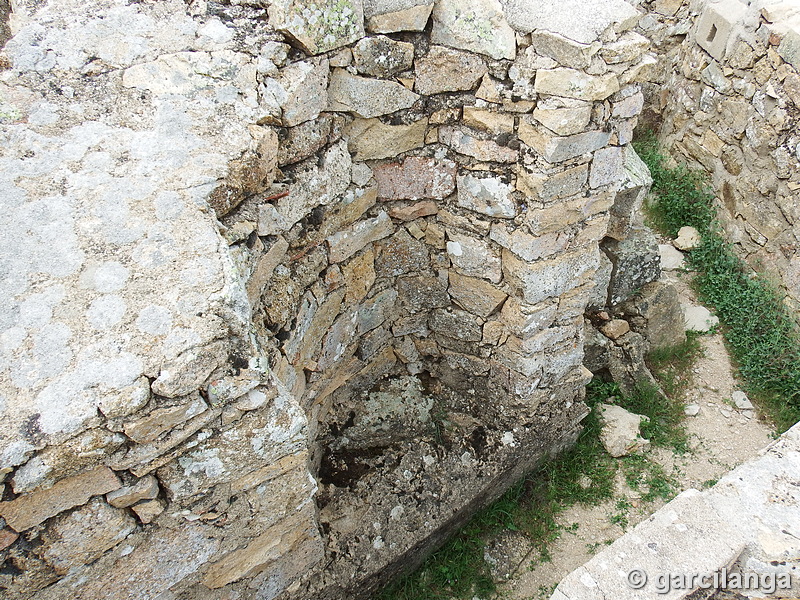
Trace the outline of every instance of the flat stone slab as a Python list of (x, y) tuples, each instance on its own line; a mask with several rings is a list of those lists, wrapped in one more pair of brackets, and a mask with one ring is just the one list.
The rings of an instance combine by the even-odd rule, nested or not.
[(715, 326), (719, 324), (719, 319), (710, 312), (707, 308), (700, 306), (686, 305), (682, 305), (685, 326), (687, 331), (708, 332)]
[[(798, 569), (800, 552), (800, 487), (797, 482), (800, 471), (800, 423), (765, 449), (761, 455), (727, 474), (713, 487), (702, 492), (692, 489), (685, 491), (561, 581), (550, 600), (651, 599), (655, 597), (673, 600), (685, 598), (700, 586), (699, 576), (722, 572), (739, 558), (743, 572), (764, 576), (771, 573), (780, 587), (781, 576)], [(797, 597), (796, 581), (786, 597)], [(699, 575), (694, 583), (686, 580), (695, 574)], [(668, 586), (666, 575), (674, 577)]]
[(685, 261), (683, 253), (678, 250), (670, 244), (660, 244), (658, 246), (661, 264), (661, 268), (664, 270), (677, 270), (685, 267)]

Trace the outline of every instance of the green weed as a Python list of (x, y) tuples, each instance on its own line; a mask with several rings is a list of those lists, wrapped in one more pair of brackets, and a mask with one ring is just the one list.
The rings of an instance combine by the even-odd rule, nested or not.
[(694, 226), (701, 233), (702, 245), (688, 253), (688, 263), (697, 273), (694, 281), (700, 300), (714, 309), (720, 319), (722, 332), (749, 393), (771, 417), (779, 431), (784, 431), (800, 419), (800, 326), (784, 304), (776, 286), (757, 274), (736, 255), (731, 244), (726, 240), (716, 219), (713, 197), (703, 177), (682, 167), (670, 168), (654, 137), (650, 135), (635, 144), (636, 150), (650, 169), (653, 177), (653, 198), (648, 207), (649, 217), (653, 225), (666, 235), (675, 236), (679, 228), (686, 225)]

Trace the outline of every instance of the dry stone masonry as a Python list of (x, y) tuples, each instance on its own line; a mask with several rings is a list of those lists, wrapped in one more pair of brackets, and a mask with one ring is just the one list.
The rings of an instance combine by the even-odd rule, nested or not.
[(545, 457), (573, 440), (585, 415), (584, 311), (605, 304), (616, 282), (622, 287), (625, 258), (643, 234), (635, 215), (650, 182), (629, 145), (643, 104), (642, 84), (655, 62), (636, 27), (641, 13), (623, 0), (557, 2), (422, 0), (317, 0), (237, 1), (16, 0), (0, 4), (0, 40), (11, 34), (0, 55), (0, 189), (4, 218), (0, 225), (3, 310), (0, 314), (0, 587), (5, 598), (66, 599), (365, 598), (392, 574), (415, 564), (482, 505)]
[(743, 1), (727, 0), (689, 2), (658, 0), (640, 4), (650, 12), (639, 24), (640, 32), (653, 39), (660, 61), (653, 78), (658, 82), (644, 86), (652, 112), (657, 113), (660, 138), (676, 160), (708, 173), (719, 204), (718, 212), (728, 237), (756, 270), (767, 273), (785, 289), (788, 304), (796, 310), (800, 305), (800, 252), (798, 242), (800, 171), (800, 137), (797, 130), (800, 105), (800, 9), (796, 2), (776, 0)]

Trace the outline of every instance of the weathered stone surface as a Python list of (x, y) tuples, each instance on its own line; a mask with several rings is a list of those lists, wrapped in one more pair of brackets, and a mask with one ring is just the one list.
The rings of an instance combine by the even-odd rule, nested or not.
[(456, 127), (445, 126), (439, 129), (438, 141), (449, 146), (456, 152), (484, 161), (507, 163), (517, 162), (518, 151), (502, 146), (491, 140), (480, 139)]
[(151, 500), (157, 497), (160, 489), (157, 479), (152, 474), (142, 478), (133, 485), (120, 488), (106, 495), (106, 499), (111, 506), (117, 508), (125, 508), (143, 500)]
[(75, 437), (62, 444), (46, 448), (16, 470), (11, 481), (12, 488), (16, 494), (28, 493), (34, 490), (50, 487), (57, 481), (84, 471), (96, 465), (98, 460), (113, 453), (125, 443), (125, 435), (95, 428)]
[(462, 122), (467, 126), (497, 134), (505, 133), (510, 134), (514, 132), (514, 122), (515, 120), (513, 115), (465, 106), (463, 110)]
[(561, 136), (566, 136), (576, 134), (584, 130), (587, 126), (591, 117), (591, 105), (587, 105), (573, 108), (556, 108), (552, 109), (538, 108), (534, 109), (532, 115), (534, 119), (555, 133)]
[(600, 46), (599, 42), (588, 44), (580, 43), (555, 33), (545, 30), (536, 30), (531, 35), (531, 42), (537, 53), (555, 59), (561, 66), (579, 69), (586, 69), (589, 65), (592, 57), (597, 51)]
[(480, 341), (483, 337), (481, 325), (476, 322), (474, 315), (465, 311), (454, 309), (447, 310), (443, 309), (437, 309), (432, 311), (429, 321), (430, 329), (435, 332), (445, 335), (451, 338), (467, 341)]
[(45, 541), (43, 557), (60, 575), (65, 574), (72, 568), (93, 562), (109, 549), (121, 542), (136, 529), (136, 522), (126, 511), (111, 507), (100, 500), (94, 500), (85, 506), (71, 513), (67, 516), (56, 518), (43, 535)]
[(631, 62), (640, 58), (650, 48), (650, 41), (645, 37), (633, 31), (629, 31), (624, 33), (617, 41), (603, 46), (600, 51), (600, 55), (606, 63), (613, 64), (624, 62)]
[[(182, 455), (179, 460), (172, 461), (160, 468), (157, 475), (173, 503), (191, 502), (193, 498), (213, 486), (223, 483), (231, 483), (286, 456), (304, 451), (307, 421), (300, 407), (287, 395), (279, 394), (268, 406), (261, 410), (249, 412), (240, 418), (235, 428), (228, 430), (227, 434), (203, 439)], [(332, 318), (325, 325), (314, 331), (316, 347), (320, 345), (322, 334), (329, 328)], [(306, 486), (310, 489), (311, 483), (307, 481)], [(279, 511), (276, 518), (283, 516)]]
[(438, 207), (434, 201), (429, 200), (402, 207), (397, 207), (390, 209), (389, 214), (392, 218), (404, 221), (409, 221), (426, 216), (435, 215), (438, 211)]
[(503, 0), (503, 9), (511, 26), (519, 32), (529, 33), (536, 29), (541, 29), (556, 33), (578, 42), (589, 44), (598, 39), (603, 31), (612, 26), (617, 32), (634, 27), (640, 15), (631, 5), (621, 0), (612, 0), (595, 5), (589, 11), (582, 0), (565, 0), (559, 3), (545, 2), (529, 2), (525, 0)]
[(683, 269), (686, 265), (683, 253), (670, 244), (659, 244), (658, 247), (661, 268), (665, 270), (674, 270)]
[(389, 77), (395, 74), (410, 69), (413, 63), (414, 55), (414, 47), (411, 43), (395, 41), (385, 36), (377, 36), (361, 39), (353, 48), (353, 58), (358, 72), (367, 75), (378, 77)]
[[(259, 233), (263, 235), (290, 229), (293, 225), (309, 214), (314, 207), (328, 205), (345, 192), (350, 182), (352, 161), (345, 142), (341, 140), (327, 150), (320, 161), (310, 160), (299, 165), (294, 174), (294, 183), (290, 185), (288, 196), (276, 200), (275, 209), (279, 217), (276, 223), (270, 225), (261, 209), (259, 209)], [(266, 204), (263, 209), (267, 210)]]
[(470, 236), (448, 231), (447, 251), (451, 261), (457, 271), (464, 275), (483, 278), (487, 279), (493, 283), (499, 283), (502, 277), (501, 264), (500, 258), (493, 253), (490, 245), (482, 240)]
[(466, 6), (456, 0), (440, 0), (434, 5), (433, 16), (433, 27), (431, 38), (434, 43), (488, 55), (496, 59), (514, 59), (516, 55), (516, 40), (514, 32), (507, 23), (500, 4), (497, 0), (477, 0)]
[(321, 544), (309, 510), (306, 509), (275, 525), (254, 539), (244, 548), (230, 553), (212, 565), (202, 581), (207, 588), (217, 589), (246, 577), (255, 575), (271, 564), (292, 561), (294, 566), (284, 565), (282, 569), (270, 569), (281, 574), (285, 578), (291, 580), (290, 574), (295, 576), (318, 561), (321, 554)]
[(449, 275), (449, 287), (447, 291), (455, 303), (467, 311), (485, 318), (494, 312), (508, 296), (486, 281), (472, 277), (461, 275), (451, 271)]
[(641, 223), (641, 208), (645, 198), (649, 192), (652, 184), (652, 179), (649, 170), (630, 145), (624, 149), (624, 176), (611, 208), (611, 218), (609, 222), (607, 235), (619, 240), (627, 238), (631, 227)]
[(503, 270), (508, 281), (521, 292), (522, 296), (527, 303), (534, 304), (563, 293), (576, 287), (582, 283), (582, 277), (590, 276), (598, 265), (597, 249), (582, 248), (552, 259), (540, 260), (532, 264), (521, 260), (508, 250), (503, 250)]
[(108, 596), (111, 589), (119, 600), (133, 600), (143, 598), (154, 598), (194, 573), (218, 550), (220, 542), (210, 534), (210, 527), (184, 522), (179, 529), (161, 529), (146, 538), (130, 539), (133, 543), (119, 546), (88, 567), (78, 571), (79, 577), (75, 578), (67, 577), (39, 594), (45, 600), (89, 600)]
[(412, 106), (420, 97), (397, 82), (366, 78), (353, 75), (344, 69), (334, 69), (331, 75), (328, 91), (329, 102), (328, 109), (334, 111), (348, 111), (359, 117), (367, 119), (395, 112)]
[(510, 297), (503, 305), (500, 315), (501, 320), (513, 334), (524, 341), (531, 337), (539, 331), (551, 325), (556, 315), (558, 308), (557, 302), (547, 302), (536, 305), (527, 304), (514, 297)]
[(16, 533), (9, 529), (5, 528), (0, 531), (0, 551), (4, 550), (13, 544), (19, 538), (19, 534)]
[(346, 300), (349, 302), (357, 302), (363, 299), (374, 283), (376, 276), (374, 262), (374, 252), (369, 248), (342, 267), (344, 282), (347, 289)]
[(686, 338), (682, 312), (677, 291), (674, 286), (658, 281), (647, 284), (641, 288), (639, 293), (625, 304), (625, 310), (630, 314), (635, 314), (642, 317), (643, 324), (634, 321), (636, 331), (646, 338), (652, 349), (668, 347), (672, 347), (684, 342)]
[(368, 160), (394, 157), (404, 152), (423, 146), (429, 119), (424, 118), (407, 125), (387, 125), (376, 119), (357, 119), (345, 129), (345, 134), (349, 138), (348, 147), (355, 160)]
[(269, 5), (270, 25), (288, 35), (310, 54), (320, 54), (352, 43), (364, 36), (363, 9), (361, 0), (347, 0), (336, 3), (326, 0), (280, 0)]
[(631, 118), (636, 116), (641, 113), (644, 103), (644, 95), (640, 92), (638, 92), (626, 98), (613, 103), (612, 116), (623, 118)]
[(552, 175), (532, 172), (520, 164), (517, 168), (517, 181), (516, 188), (527, 195), (545, 202), (549, 202), (554, 199), (573, 196), (582, 191), (588, 179), (589, 165), (584, 164)]
[(490, 238), (522, 259), (528, 261), (534, 261), (564, 251), (569, 243), (571, 237), (565, 232), (553, 232), (538, 236), (533, 236), (521, 229), (514, 229), (510, 231), (505, 225), (498, 223), (492, 225)]
[(506, 218), (514, 218), (517, 213), (517, 207), (512, 195), (513, 187), (498, 177), (487, 177), (481, 178), (471, 175), (465, 175), (457, 177), (457, 202), (459, 206), (493, 217)]
[(21, 532), (41, 523), (47, 519), (73, 507), (85, 504), (92, 496), (105, 494), (121, 487), (120, 479), (107, 467), (97, 467), (92, 470), (60, 481), (50, 488), (19, 497), (14, 500), (0, 503), (0, 514), (9, 526), (16, 531)]
[(342, 231), (338, 232), (327, 238), (330, 261), (335, 263), (345, 260), (360, 250), (369, 243), (391, 235), (393, 228), (390, 218), (386, 212), (382, 211), (374, 218), (361, 221)]
[(377, 294), (363, 303), (360, 307), (358, 311), (357, 321), (358, 331), (361, 334), (368, 332), (384, 323), (390, 316), (393, 308), (398, 297), (397, 291), (393, 289), (387, 289)]
[(424, 30), (432, 10), (434, 2), (430, 0), (364, 0), (364, 12), (367, 30), (377, 33), (391, 33), (401, 31), (420, 31)]
[(619, 80), (615, 74), (608, 74), (600, 76), (593, 76), (574, 69), (562, 68), (555, 69), (544, 69), (537, 71), (534, 88), (537, 93), (589, 101), (603, 100), (620, 90)]
[(273, 78), (268, 78), (263, 85), (262, 94), (270, 98), (270, 100), (282, 108), (282, 125), (291, 127), (316, 118), (326, 108), (327, 102), (325, 93), (328, 85), (329, 65), (328, 60), (323, 57), (309, 60), (296, 62), (286, 66)]
[[(613, 193), (608, 192), (600, 195), (561, 201), (540, 209), (529, 210), (526, 221), (531, 233), (538, 236), (559, 231), (571, 225), (587, 222), (591, 218), (608, 211), (613, 205), (614, 197)], [(591, 229), (586, 229), (591, 233), (595, 233), (595, 238), (586, 241), (595, 241), (603, 235), (603, 231), (595, 231)], [(602, 220), (598, 220), (602, 230)]]
[[(294, 164), (307, 158), (329, 144), (335, 142), (341, 134), (341, 129), (344, 124), (344, 117), (325, 113), (320, 115), (316, 119), (307, 121), (296, 126), (286, 129), (286, 138), (281, 138), (278, 148), (278, 166)], [(322, 93), (323, 103), (327, 106), (326, 94)]]
[(144, 418), (124, 423), (124, 432), (129, 438), (138, 443), (144, 443), (153, 441), (163, 433), (175, 427), (205, 411), (208, 407), (198, 393), (186, 398), (179, 404), (172, 407), (154, 410)]
[(158, 498), (142, 502), (132, 506), (132, 510), (143, 524), (148, 524), (155, 520), (166, 508), (166, 503), (162, 500)]
[(223, 184), (215, 188), (209, 196), (209, 203), (214, 210), (218, 217), (222, 217), (239, 205), (245, 197), (262, 192), (270, 186), (274, 180), (277, 163), (278, 143), (277, 135), (271, 129), (252, 127), (250, 131), (257, 144), (256, 149), (246, 151), (241, 158), (231, 161), (228, 166), (228, 175)]
[(309, 291), (304, 296), (296, 319), (297, 323), (291, 335), (284, 345), (283, 349), (288, 363), (305, 368), (314, 368), (313, 362), (318, 353), (322, 337), (332, 324), (340, 310), (345, 292), (341, 289), (321, 299), (319, 303)]
[(441, 46), (432, 46), (427, 54), (416, 61), (415, 68), (416, 79), (415, 84), (415, 89), (419, 94), (428, 95), (451, 91), (456, 91), (473, 89), (488, 71), (485, 61), (477, 55)]
[(544, 134), (536, 129), (536, 127), (521, 120), (519, 130), (519, 139), (541, 154), (549, 163), (558, 163), (604, 147), (610, 139), (610, 134), (600, 131), (591, 131), (565, 137), (556, 137)]
[[(285, 258), (288, 250), (288, 242), (281, 236), (277, 236), (275, 242), (270, 246), (269, 250), (260, 257), (247, 284), (247, 295), (252, 307), (255, 305), (263, 290), (266, 284), (272, 276), (275, 269)], [(270, 213), (264, 230), (272, 231), (271, 227), (274, 222)], [(259, 226), (259, 232), (263, 230)], [(261, 235), (270, 235), (266, 233)]]
[(649, 420), (648, 417), (634, 414), (618, 406), (601, 403), (597, 408), (602, 426), (600, 434), (600, 439), (607, 452), (615, 458), (642, 451), (649, 446), (649, 442), (639, 436), (640, 422)]
[(592, 189), (607, 185), (615, 185), (620, 183), (624, 176), (624, 149), (619, 147), (608, 147), (596, 151), (593, 156), (592, 164), (589, 179), (589, 184)]
[(646, 284), (659, 279), (661, 272), (658, 245), (652, 232), (647, 228), (632, 229), (632, 231), (626, 240), (613, 242), (606, 245), (605, 249), (614, 266), (611, 281), (609, 287), (609, 301), (613, 305), (625, 300)]
[(410, 312), (415, 313), (449, 305), (450, 301), (447, 291), (447, 285), (437, 278), (422, 276), (406, 276), (398, 279), (397, 287), (399, 300)]
[(394, 235), (377, 245), (378, 253), (376, 260), (377, 274), (382, 277), (394, 277), (408, 273), (416, 273), (429, 268), (429, 255), (425, 244), (411, 237), (405, 229), (401, 228)]
[(389, 163), (377, 166), (373, 170), (378, 186), (378, 198), (385, 200), (397, 200), (402, 199), (415, 200), (424, 198), (443, 199), (453, 193), (455, 189), (456, 165), (451, 160), (419, 157), (407, 157), (400, 163)]

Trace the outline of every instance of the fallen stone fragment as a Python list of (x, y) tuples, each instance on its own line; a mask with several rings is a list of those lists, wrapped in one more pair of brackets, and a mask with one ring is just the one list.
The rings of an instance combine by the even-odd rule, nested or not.
[(736, 407), (741, 410), (752, 410), (755, 408), (745, 393), (737, 390), (732, 393), (732, 399)]
[(8, 526), (18, 532), (22, 532), (43, 522), (47, 519), (73, 507), (83, 505), (93, 496), (106, 494), (120, 488), (122, 483), (110, 468), (101, 466), (87, 472), (61, 480), (51, 488), (18, 497), (14, 500), (0, 503), (0, 515), (5, 519)]
[(683, 269), (685, 266), (685, 262), (683, 254), (670, 244), (658, 244), (661, 267), (663, 270), (672, 270)]
[(707, 332), (719, 324), (719, 320), (717, 316), (712, 315), (710, 311), (704, 307), (700, 306), (682, 305), (685, 327), (687, 331)]
[(609, 338), (613, 340), (617, 340), (631, 330), (628, 322), (623, 319), (613, 319), (600, 327), (601, 332)]
[(698, 415), (701, 411), (700, 405), (696, 404), (690, 404), (685, 407), (684, 412), (685, 416), (694, 416)]
[(611, 456), (616, 458), (643, 451), (649, 446), (649, 441), (644, 439), (639, 436), (640, 425), (642, 421), (649, 421), (648, 417), (632, 413), (618, 406), (602, 403), (596, 406), (602, 427), (600, 437), (602, 443), (606, 450)]
[(116, 508), (125, 508), (143, 500), (150, 500), (156, 498), (159, 492), (159, 486), (158, 481), (152, 474), (144, 477), (131, 486), (127, 486), (114, 491), (106, 495), (106, 499), (110, 505)]
[(677, 238), (673, 241), (673, 245), (678, 249), (684, 251), (691, 250), (698, 247), (701, 242), (701, 237), (697, 229), (689, 226), (685, 226), (679, 229)]

